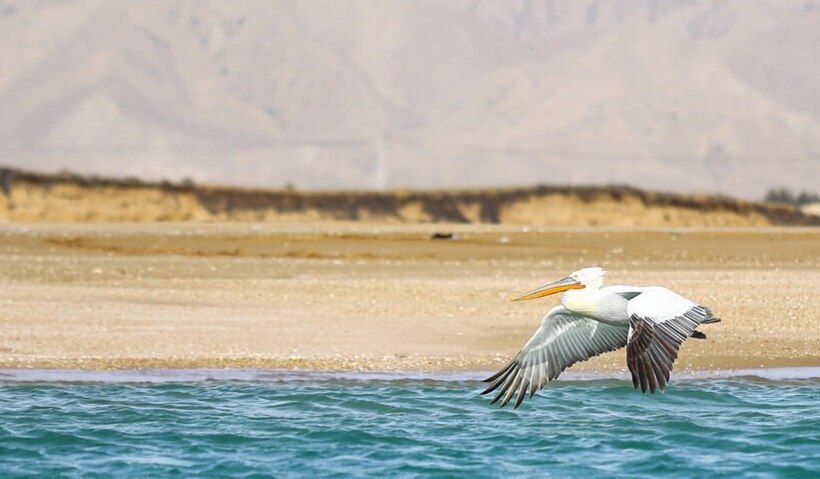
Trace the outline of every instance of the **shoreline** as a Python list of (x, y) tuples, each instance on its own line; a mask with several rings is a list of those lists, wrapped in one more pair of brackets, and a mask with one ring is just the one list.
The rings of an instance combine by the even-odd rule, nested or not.
[[(488, 354), (481, 356), (440, 356), (430, 357), (397, 355), (333, 357), (300, 356), (278, 357), (267, 356), (247, 357), (172, 357), (166, 358), (80, 357), (66, 358), (0, 357), (0, 370), (59, 370), (116, 371), (150, 370), (182, 371), (189, 370), (283, 370), (325, 372), (330, 371), (360, 373), (384, 372), (434, 374), (456, 371), (466, 373), (479, 371), (494, 372), (508, 363), (514, 355)], [(704, 355), (699, 351), (687, 357), (692, 344), (684, 343), (674, 371), (690, 371), (779, 369), (820, 367), (820, 350), (816, 354), (797, 357), (729, 357), (710, 354)], [(571, 371), (598, 374), (627, 373), (625, 349), (620, 349), (573, 365), (563, 373)]]
[[(194, 383), (215, 382), (296, 383), (344, 382), (357, 383), (364, 382), (425, 381), (448, 382), (481, 382), (491, 371), (445, 371), (429, 372), (407, 371), (358, 371), (271, 369), (252, 368), (226, 369), (201, 368), (193, 369), (171, 369), (151, 368), (106, 371), (79, 369), (0, 369), (0, 385), (8, 383), (79, 383), (132, 384)], [(689, 370), (673, 372), (671, 384), (695, 380), (749, 378), (771, 381), (820, 380), (820, 366), (800, 367)], [(567, 371), (549, 384), (611, 380), (631, 382), (629, 372), (611, 372)]]

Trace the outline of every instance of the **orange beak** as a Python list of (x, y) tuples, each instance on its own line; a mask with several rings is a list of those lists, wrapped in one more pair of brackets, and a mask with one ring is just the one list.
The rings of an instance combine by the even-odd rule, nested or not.
[(572, 289), (583, 289), (585, 286), (573, 278), (568, 277), (546, 285), (531, 291), (510, 301), (519, 301), (530, 300), (566, 291)]

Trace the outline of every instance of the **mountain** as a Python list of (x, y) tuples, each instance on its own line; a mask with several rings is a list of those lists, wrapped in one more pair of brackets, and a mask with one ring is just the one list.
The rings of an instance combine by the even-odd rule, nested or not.
[(578, 184), (613, 183), (681, 192), (719, 192), (753, 199), (773, 185), (816, 190), (820, 177), (820, 3), (810, 1), (485, 1), (411, 2), (365, 1), (333, 2), (201, 2), (65, 0), (42, 1), (0, 0), (0, 164), (54, 171), (63, 169), (96, 174), (268, 187), (292, 183), (305, 188), (446, 187), (546, 183)]

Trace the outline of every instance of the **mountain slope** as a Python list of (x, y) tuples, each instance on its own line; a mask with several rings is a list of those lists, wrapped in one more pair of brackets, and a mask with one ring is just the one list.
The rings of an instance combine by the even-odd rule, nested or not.
[(814, 189), (820, 180), (820, 72), (820, 6), (813, 2), (667, 2), (663, 1), (505, 2), (289, 2), (110, 2), (91, 0), (40, 2), (5, 0), (0, 5), (0, 160), (7, 164), (44, 169), (204, 181), (255, 186), (279, 186), (289, 182), (312, 188), (348, 188), (377, 186), (376, 159), (385, 159), (387, 186), (442, 187), (543, 182), (572, 183), (620, 183), (676, 191), (715, 191), (755, 198), (771, 186)]

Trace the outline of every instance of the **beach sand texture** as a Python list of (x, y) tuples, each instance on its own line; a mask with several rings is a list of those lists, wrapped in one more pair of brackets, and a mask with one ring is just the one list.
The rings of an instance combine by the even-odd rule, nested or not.
[[(625, 229), (619, 228), (533, 229), (517, 226), (456, 225), (385, 225), (337, 222), (305, 224), (196, 224), (192, 223), (88, 225), (72, 224), (3, 225), (0, 229), (0, 368), (292, 368), (349, 370), (493, 370), (509, 360), (527, 340), (545, 312), (559, 301), (557, 297), (522, 303), (509, 303), (513, 296), (585, 266), (604, 265), (608, 270), (607, 284), (664, 285), (710, 307), (724, 321), (703, 328), (709, 340), (685, 342), (675, 370), (820, 365), (820, 230), (812, 228), (701, 229)], [(626, 369), (623, 350), (576, 365), (573, 369), (617, 371)], [(431, 240), (434, 232), (455, 232), (455, 240)]]

